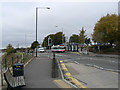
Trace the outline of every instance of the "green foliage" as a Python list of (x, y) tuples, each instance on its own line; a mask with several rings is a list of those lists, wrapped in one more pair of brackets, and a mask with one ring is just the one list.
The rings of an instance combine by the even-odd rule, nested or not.
[(13, 45), (9, 44), (8, 45), (6, 48), (7, 55), (12, 54), (10, 53), (15, 53), (17, 51), (11, 46)]
[(87, 35), (85, 35), (86, 30), (84, 30), (83, 26), (82, 29), (79, 34), (80, 39), (80, 43), (83, 44), (85, 43), (85, 40)]
[[(42, 45), (44, 47), (48, 47), (48, 38), (50, 37), (52, 40), (52, 45), (58, 45), (63, 43), (61, 42), (65, 42), (65, 36), (66, 35), (62, 34), (62, 32), (58, 32), (55, 34), (51, 34), (44, 38)], [(63, 38), (63, 39), (62, 40), (62, 38)]]
[(69, 42), (72, 43), (80, 43), (80, 39), (79, 35), (73, 34), (74, 35), (70, 36)]
[(94, 42), (106, 43), (110, 42), (112, 46), (112, 43), (116, 43), (117, 45), (118, 39), (117, 39), (119, 35), (120, 37), (120, 33), (117, 32), (119, 32), (118, 27), (118, 16), (114, 14), (111, 15), (107, 14), (107, 15), (102, 17), (96, 24), (94, 28), (94, 31), (92, 35), (92, 38)]
[[(58, 45), (63, 43), (64, 41), (65, 43), (65, 34), (64, 36), (62, 32), (59, 32), (55, 34), (54, 37), (53, 41), (54, 45)], [(63, 36), (62, 37), (62, 35), (63, 35)], [(63, 38), (63, 39), (62, 40), (62, 38)]]
[(40, 45), (38, 41), (34, 41), (31, 45), (31, 49), (35, 49), (36, 47)]

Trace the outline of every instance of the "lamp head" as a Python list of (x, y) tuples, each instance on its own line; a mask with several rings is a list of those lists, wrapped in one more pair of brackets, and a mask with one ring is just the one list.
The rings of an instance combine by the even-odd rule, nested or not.
[(50, 9), (48, 6), (47, 9)]

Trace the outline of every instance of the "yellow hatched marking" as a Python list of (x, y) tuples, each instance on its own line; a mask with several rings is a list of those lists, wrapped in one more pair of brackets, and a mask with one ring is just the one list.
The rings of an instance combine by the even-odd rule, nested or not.
[(77, 87), (78, 85), (78, 88), (85, 88), (85, 90), (91, 90), (89, 89), (85, 86), (80, 83), (77, 79), (72, 77), (70, 73), (71, 72), (68, 72), (68, 70), (63, 62), (62, 61), (61, 65), (64, 71), (67, 71), (65, 74)]
[(64, 88), (73, 88), (73, 87), (66, 83), (62, 80), (54, 80), (53, 82), (59, 86), (59, 87)]

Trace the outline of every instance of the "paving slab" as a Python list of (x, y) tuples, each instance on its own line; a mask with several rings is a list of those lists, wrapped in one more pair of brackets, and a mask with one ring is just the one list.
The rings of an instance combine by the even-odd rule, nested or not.
[(52, 78), (51, 79), (51, 75), (52, 65), (51, 67), (52, 63), (52, 60), (49, 59), (44, 56), (39, 56), (35, 58), (25, 67), (24, 73), (25, 71), (25, 78), (26, 86), (23, 88), (59, 88), (53, 81), (56, 79)]

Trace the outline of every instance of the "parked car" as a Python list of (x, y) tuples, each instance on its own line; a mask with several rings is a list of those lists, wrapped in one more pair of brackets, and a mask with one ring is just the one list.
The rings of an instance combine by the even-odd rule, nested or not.
[(45, 52), (44, 48), (42, 47), (40, 48), (38, 48), (38, 52)]

